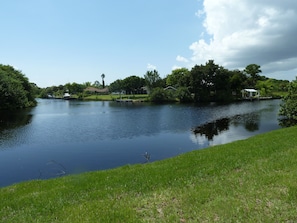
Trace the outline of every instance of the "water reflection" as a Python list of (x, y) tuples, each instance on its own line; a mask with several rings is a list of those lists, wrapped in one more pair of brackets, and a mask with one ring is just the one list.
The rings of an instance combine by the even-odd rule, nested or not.
[(239, 115), (235, 117), (232, 120), (232, 124), (237, 125), (243, 125), (247, 131), (252, 132), (259, 130), (260, 116), (260, 114), (258, 113), (248, 113), (250, 114)]
[(280, 101), (259, 101), (251, 103), (247, 102), (222, 105), (212, 104), (208, 106), (172, 104), (162, 105), (155, 105), (144, 103), (134, 104), (130, 103), (69, 101), (59, 100), (39, 100), (36, 108), (12, 113), (0, 112), (0, 187), (21, 181), (38, 178), (43, 179), (94, 170), (112, 168), (128, 164), (150, 162), (167, 158), (190, 151), (250, 137), (250, 136), (280, 128), (277, 121), (277, 115)]
[(224, 118), (222, 119), (216, 120), (212, 122), (208, 123), (198, 126), (193, 129), (192, 128), (193, 133), (197, 136), (199, 134), (200, 136), (204, 136), (209, 140), (213, 140), (214, 136), (216, 136), (220, 134), (220, 133), (229, 129), (229, 125), (230, 119), (228, 118)]
[(29, 124), (32, 118), (32, 114), (28, 114), (28, 110), (24, 110), (22, 111), (0, 111), (0, 133), (5, 130), (10, 129), (21, 127), (21, 126)]
[[(14, 130), (15, 130), (23, 126), (30, 124), (32, 120), (32, 115), (28, 113), (31, 110), (22, 110), (20, 111), (0, 111), (0, 146), (5, 144), (10, 141), (11, 138), (17, 137)], [(0, 149), (1, 151), (1, 146)]]
[(23, 110), (19, 111), (0, 111), (0, 133), (1, 133), (6, 130), (18, 128), (22, 126), (26, 125), (30, 123), (32, 119), (32, 115), (30, 114), (29, 113), (30, 110)]
[(259, 130), (260, 116), (258, 113), (248, 113), (250, 114), (238, 115), (228, 118), (224, 118), (215, 120), (202, 125), (200, 125), (192, 129), (193, 134), (194, 133), (195, 137), (200, 136), (206, 137), (207, 140), (211, 141), (215, 138), (213, 137), (219, 135), (223, 132), (229, 130), (230, 126), (230, 125), (239, 126), (244, 126), (244, 127), (247, 131), (252, 132)]

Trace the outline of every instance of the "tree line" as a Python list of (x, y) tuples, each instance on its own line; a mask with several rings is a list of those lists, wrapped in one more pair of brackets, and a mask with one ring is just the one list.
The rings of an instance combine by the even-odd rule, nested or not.
[[(253, 88), (259, 90), (262, 96), (281, 97), (287, 89), (289, 81), (283, 80), (278, 80), (261, 76), (261, 67), (256, 64), (247, 65), (244, 70), (229, 70), (217, 64), (212, 59), (204, 64), (196, 65), (191, 69), (181, 68), (174, 70), (163, 79), (157, 70), (147, 71), (142, 77), (134, 75), (129, 76), (123, 79), (118, 79), (106, 86), (104, 82), (105, 75), (101, 74), (102, 84), (98, 81), (92, 82), (86, 82), (82, 84), (75, 83), (68, 83), (64, 85), (52, 86), (40, 90), (40, 97), (45, 97), (48, 95), (63, 95), (63, 92), (67, 91), (80, 97), (85, 93), (85, 89), (89, 87), (102, 88), (108, 87), (109, 93), (141, 94), (148, 93), (151, 101), (160, 102), (168, 101), (193, 102), (226, 101), (231, 101), (236, 100), (241, 97), (241, 90), (247, 88)], [(170, 85), (171, 89), (165, 89)]]
[[(161, 78), (157, 70), (147, 71), (143, 78), (134, 76), (128, 77), (123, 80), (117, 80), (110, 84), (110, 91), (119, 91), (124, 90), (129, 93), (138, 93), (144, 85), (149, 92), (152, 101), (168, 101), (177, 99), (182, 102), (198, 102), (221, 101), (232, 101), (241, 97), (241, 90), (247, 88), (254, 88), (259, 90), (262, 96), (267, 96), (280, 97), (287, 89), (289, 81), (272, 79), (260, 75), (261, 71), (260, 66), (256, 64), (249, 64), (243, 71), (237, 70), (229, 70), (217, 64), (215, 64), (213, 60), (210, 60), (203, 65), (196, 65), (190, 70), (186, 68), (182, 68), (174, 70), (164, 78)], [(165, 90), (170, 85), (174, 89), (174, 92)]]
[(163, 79), (157, 70), (148, 71), (141, 77), (135, 75), (129, 76), (123, 79), (118, 79), (106, 86), (104, 82), (105, 74), (101, 75), (102, 81), (88, 82), (81, 84), (73, 82), (63, 85), (40, 88), (29, 82), (27, 78), (19, 71), (10, 66), (1, 65), (0, 74), (1, 82), (0, 86), (1, 96), (1, 109), (6, 109), (11, 107), (18, 108), (32, 106), (36, 104), (35, 97), (37, 95), (42, 98), (46, 98), (50, 95), (60, 97), (66, 92), (68, 92), (82, 98), (88, 87), (93, 87), (98, 89), (107, 88), (110, 93), (141, 94), (148, 93), (151, 101), (156, 102), (173, 101), (188, 102), (231, 101), (236, 100), (241, 97), (241, 90), (247, 88), (254, 88), (259, 90), (262, 96), (268, 96), (279, 97), (284, 95), (287, 90), (289, 85), (289, 81), (283, 80), (278, 80), (261, 76), (261, 67), (256, 64), (247, 65), (244, 70), (229, 70), (217, 64), (211, 59), (204, 64), (196, 65), (190, 69), (185, 68), (181, 68), (174, 70)]

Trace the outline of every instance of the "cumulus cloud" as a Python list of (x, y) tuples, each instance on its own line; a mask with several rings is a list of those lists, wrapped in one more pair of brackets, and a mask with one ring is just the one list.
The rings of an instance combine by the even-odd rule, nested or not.
[(176, 60), (179, 62), (183, 62), (187, 63), (188, 62), (188, 58), (187, 60), (186, 58), (179, 55), (176, 57)]
[(147, 65), (147, 69), (150, 70), (155, 70), (158, 68), (156, 66), (149, 63)]
[[(230, 69), (243, 69), (247, 64), (255, 63), (261, 66), (264, 75), (271, 73), (294, 72), (290, 75), (297, 75), (296, 71), (297, 63), (297, 43), (296, 39), (297, 31), (297, 1), (287, 0), (278, 1), (258, 0), (221, 0), (217, 1), (209, 0), (204, 0), (203, 7), (203, 14), (201, 10), (195, 13), (200, 16), (204, 16), (204, 21), (203, 25), (210, 39), (200, 37), (200, 39), (190, 45), (190, 50), (192, 51), (191, 64), (203, 64), (210, 59), (214, 59), (216, 63)], [(290, 78), (295, 79), (295, 76)]]

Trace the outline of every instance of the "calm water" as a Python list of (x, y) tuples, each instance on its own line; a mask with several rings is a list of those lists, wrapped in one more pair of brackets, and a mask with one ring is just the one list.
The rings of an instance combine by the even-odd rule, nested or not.
[(147, 151), (151, 156), (149, 161), (154, 161), (178, 155), (186, 152), (250, 137), (257, 134), (280, 128), (277, 119), (277, 115), (279, 108), (280, 100), (246, 102), (224, 105), (211, 104), (206, 106), (173, 104), (169, 105), (123, 104), (115, 102), (89, 102), (54, 100), (39, 100), (38, 106), (32, 109), (19, 112), (0, 113), (0, 186), (5, 186), (18, 182), (33, 179), (44, 179), (87, 171), (112, 168), (122, 165), (147, 162), (144, 155)]

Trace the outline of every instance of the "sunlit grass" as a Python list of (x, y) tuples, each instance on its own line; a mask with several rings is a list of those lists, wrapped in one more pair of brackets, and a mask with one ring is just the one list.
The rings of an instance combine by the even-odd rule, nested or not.
[(152, 163), (133, 165), (129, 165), (115, 169), (68, 176), (44, 181), (38, 180), (14, 185), (0, 189), (0, 222), (7, 222), (297, 222), (297, 127), (282, 129), (256, 136), (249, 139), (191, 152), (172, 158)]
[(113, 101), (117, 99), (129, 99), (136, 100), (147, 101), (148, 97), (148, 95), (147, 94), (131, 95), (117, 95), (109, 94), (107, 95), (91, 95), (85, 96), (81, 99), (86, 100), (90, 100), (107, 101)]

